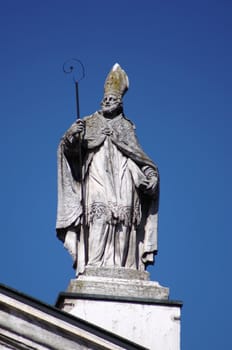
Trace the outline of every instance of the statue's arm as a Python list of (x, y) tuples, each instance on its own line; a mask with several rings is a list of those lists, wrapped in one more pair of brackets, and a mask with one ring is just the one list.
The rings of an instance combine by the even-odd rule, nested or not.
[[(128, 120), (126, 120), (128, 130), (127, 131), (127, 137), (125, 137), (127, 145), (128, 144), (129, 144), (138, 156), (140, 161), (138, 162), (137, 163), (142, 171), (146, 178), (146, 186), (142, 185), (143, 191), (143, 192), (152, 196), (157, 192), (159, 184), (159, 174), (157, 166), (153, 163), (151, 159), (145, 154), (140, 145), (136, 134), (136, 129), (134, 124)], [(141, 163), (142, 161), (143, 165)]]
[(71, 126), (65, 133), (61, 140), (60, 146), (60, 150), (61, 152), (65, 157), (69, 165), (73, 179), (78, 182), (80, 181), (82, 172), (82, 164), (84, 156), (84, 154), (82, 144), (83, 139), (82, 135), (84, 131), (84, 123), (82, 120), (78, 120), (78, 121), (72, 124)]
[(80, 149), (80, 145), (81, 145), (80, 141), (82, 138), (81, 136), (83, 135), (85, 127), (85, 124), (83, 120), (80, 119), (71, 125), (71, 126), (65, 133), (62, 139), (63, 147), (64, 145), (64, 150), (66, 154), (75, 154), (79, 153)]
[(72, 124), (68, 130), (67, 130), (62, 139), (66, 147), (71, 149), (75, 147), (80, 138), (81, 134), (83, 134), (85, 129), (85, 124), (83, 120), (82, 119), (78, 119), (75, 123)]
[(146, 177), (148, 183), (144, 191), (147, 195), (148, 194), (152, 196), (155, 195), (158, 189), (159, 183), (159, 175), (157, 167), (156, 169), (149, 166), (144, 166), (143, 165), (142, 170)]

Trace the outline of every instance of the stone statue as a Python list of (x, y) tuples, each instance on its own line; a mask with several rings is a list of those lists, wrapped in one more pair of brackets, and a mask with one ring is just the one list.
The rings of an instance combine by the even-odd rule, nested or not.
[(122, 97), (129, 87), (128, 77), (118, 64), (115, 64), (106, 79), (104, 87), (104, 97), (101, 104), (101, 110), (74, 123), (63, 136), (58, 149), (58, 200), (57, 235), (72, 256), (77, 275), (83, 273), (86, 267), (105, 268), (126, 268), (144, 271), (147, 265), (154, 263), (154, 256), (157, 252), (157, 224), (159, 192), (159, 177), (157, 167), (143, 151), (137, 140), (133, 123), (123, 115)]

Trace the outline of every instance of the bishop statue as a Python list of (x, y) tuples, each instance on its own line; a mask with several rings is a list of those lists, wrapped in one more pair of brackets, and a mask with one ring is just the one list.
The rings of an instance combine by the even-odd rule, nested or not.
[(157, 232), (159, 189), (159, 173), (156, 165), (143, 151), (136, 137), (134, 124), (123, 113), (123, 97), (129, 86), (129, 80), (124, 70), (116, 63), (107, 76), (104, 87), (104, 94), (100, 110), (73, 123), (65, 133), (58, 147), (58, 188), (57, 235), (72, 256), (77, 276), (85, 271), (85, 267), (106, 268), (124, 268), (144, 271), (148, 264), (153, 264), (154, 256), (157, 252)]

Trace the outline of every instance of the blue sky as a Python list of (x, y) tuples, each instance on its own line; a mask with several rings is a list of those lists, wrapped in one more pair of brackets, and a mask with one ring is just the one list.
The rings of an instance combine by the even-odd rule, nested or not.
[(10, 286), (50, 304), (54, 303), (59, 292), (65, 290), (73, 274), (71, 259), (55, 236), (56, 204), (56, 150), (60, 137), (75, 119), (75, 100), (74, 87), (71, 77), (63, 74), (62, 65), (65, 60), (75, 56), (85, 64), (86, 76), (80, 85), (81, 116), (90, 114), (98, 109), (102, 97), (104, 80), (112, 65), (117, 61), (126, 71), (130, 80), (130, 88), (124, 99), (125, 114), (136, 124), (139, 140), (147, 154), (158, 164), (161, 175), (161, 191), (159, 233), (159, 252), (155, 266), (150, 269), (151, 278), (170, 288), (170, 299), (184, 301), (182, 313), (182, 349), (228, 349), (232, 347), (231, 333), (231, 295), (232, 291), (231, 270), (231, 192), (232, 172), (231, 158), (232, 138), (231, 100), (232, 86), (232, 49), (231, 45), (232, 29), (232, 3), (228, 0), (163, 1), (151, 0), (86, 1), (56, 0), (39, 1), (13, 0), (1, 3), (0, 20), (1, 53), (0, 57), (1, 159), (0, 187), (1, 195), (0, 209), (1, 215), (0, 282)]

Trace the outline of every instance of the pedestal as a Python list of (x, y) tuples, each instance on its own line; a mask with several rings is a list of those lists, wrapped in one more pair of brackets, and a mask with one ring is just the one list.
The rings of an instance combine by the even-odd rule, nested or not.
[(84, 274), (71, 281), (66, 292), (60, 294), (56, 306), (69, 313), (114, 333), (143, 346), (148, 349), (161, 350), (180, 350), (180, 311), (183, 303), (169, 300), (169, 289), (165, 287), (160, 286), (158, 282), (149, 281), (149, 273), (122, 268), (120, 269), (99, 269), (87, 268)]

